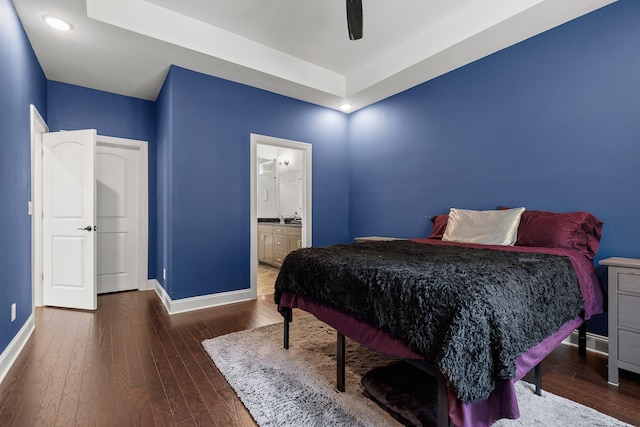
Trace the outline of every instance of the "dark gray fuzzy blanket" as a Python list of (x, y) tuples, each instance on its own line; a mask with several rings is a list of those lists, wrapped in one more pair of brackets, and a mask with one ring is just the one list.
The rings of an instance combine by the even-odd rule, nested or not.
[(296, 250), (288, 255), (283, 264), (276, 282), (275, 303), (279, 302), (281, 291), (288, 291), (335, 307), (400, 339), (415, 352), (436, 363), (463, 402), (471, 402), (486, 399), (494, 388), (496, 378), (512, 378), (516, 375), (515, 358), (556, 331), (563, 324), (579, 315), (584, 306), (577, 279), (571, 261), (564, 256), (425, 244), (406, 241), (358, 243)]

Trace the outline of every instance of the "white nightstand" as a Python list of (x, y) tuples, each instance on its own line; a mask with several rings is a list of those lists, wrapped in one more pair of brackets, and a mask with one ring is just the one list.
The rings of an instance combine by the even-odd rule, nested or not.
[(608, 344), (609, 349), (608, 372), (608, 383), (618, 386), (619, 368), (640, 374), (640, 259), (616, 258), (603, 259), (598, 263), (608, 266), (608, 327), (609, 331)]

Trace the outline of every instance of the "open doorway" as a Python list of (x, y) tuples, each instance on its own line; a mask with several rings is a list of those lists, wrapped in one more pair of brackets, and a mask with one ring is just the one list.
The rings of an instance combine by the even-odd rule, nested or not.
[(298, 248), (311, 246), (312, 217), (311, 212), (312, 189), (311, 180), (311, 144), (260, 135), (251, 134), (251, 257), (250, 288), (252, 297), (272, 293), (279, 266), (289, 252)]

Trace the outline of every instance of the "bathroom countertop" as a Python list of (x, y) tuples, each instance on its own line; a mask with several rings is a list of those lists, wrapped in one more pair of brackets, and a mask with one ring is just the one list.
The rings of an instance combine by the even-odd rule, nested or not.
[(268, 224), (285, 226), (294, 227), (302, 227), (302, 223), (295, 222), (293, 223), (289, 222), (289, 223), (285, 222), (284, 224), (281, 224), (279, 219), (275, 218), (276, 219), (270, 218), (258, 218), (258, 223), (261, 224)]

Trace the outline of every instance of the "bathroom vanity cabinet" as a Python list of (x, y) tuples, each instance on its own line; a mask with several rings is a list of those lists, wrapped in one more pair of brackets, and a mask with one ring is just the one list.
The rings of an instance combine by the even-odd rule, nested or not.
[(282, 224), (258, 223), (258, 261), (276, 267), (280, 267), (286, 256), (289, 252), (302, 247), (301, 233), (302, 229), (301, 225), (297, 224)]

